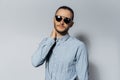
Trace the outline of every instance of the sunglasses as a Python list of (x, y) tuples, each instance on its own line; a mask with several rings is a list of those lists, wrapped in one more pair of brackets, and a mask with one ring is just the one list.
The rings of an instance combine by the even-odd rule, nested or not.
[(58, 22), (62, 21), (62, 18), (63, 20), (66, 24), (69, 24), (72, 20), (72, 19), (65, 17), (63, 18), (63, 16), (59, 16), (57, 14), (55, 17), (57, 22), (58, 20)]

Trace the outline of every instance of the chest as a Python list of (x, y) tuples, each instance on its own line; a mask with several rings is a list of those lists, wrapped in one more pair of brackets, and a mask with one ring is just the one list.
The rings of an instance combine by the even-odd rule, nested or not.
[(77, 49), (76, 46), (68, 44), (59, 44), (61, 45), (56, 45), (56, 46), (53, 50), (53, 52), (51, 56), (50, 61), (53, 61), (57, 63), (68, 64), (70, 64), (74, 62), (75, 61), (75, 57)]

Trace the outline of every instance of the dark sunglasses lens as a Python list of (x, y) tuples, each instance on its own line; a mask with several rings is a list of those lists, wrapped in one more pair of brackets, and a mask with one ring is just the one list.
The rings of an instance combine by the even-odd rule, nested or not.
[(56, 20), (56, 21), (60, 22), (62, 19), (62, 17), (60, 16), (55, 16)]
[(64, 21), (67, 25), (68, 24), (71, 22), (71, 19), (67, 18), (65, 18)]

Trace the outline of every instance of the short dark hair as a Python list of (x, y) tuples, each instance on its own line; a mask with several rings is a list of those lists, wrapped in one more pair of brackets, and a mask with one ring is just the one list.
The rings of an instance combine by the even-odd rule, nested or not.
[(66, 6), (62, 6), (60, 7), (56, 10), (55, 15), (57, 13), (59, 9), (65, 9), (69, 10), (72, 14), (72, 21), (74, 18), (74, 12), (70, 7)]

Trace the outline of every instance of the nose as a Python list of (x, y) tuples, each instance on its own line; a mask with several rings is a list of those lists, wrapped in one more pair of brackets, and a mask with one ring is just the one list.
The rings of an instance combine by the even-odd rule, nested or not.
[(61, 25), (65, 24), (64, 23), (64, 19), (63, 19), (60, 21)]

